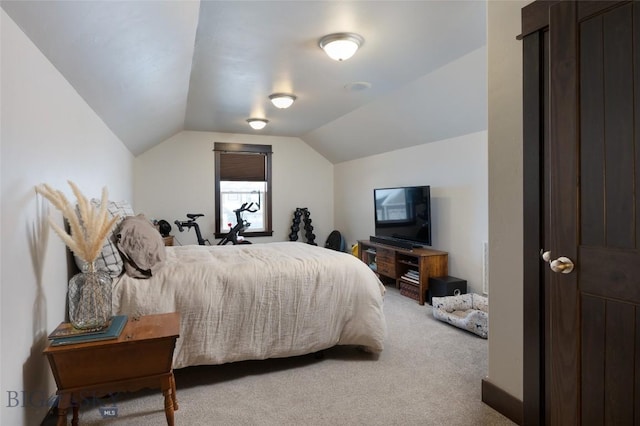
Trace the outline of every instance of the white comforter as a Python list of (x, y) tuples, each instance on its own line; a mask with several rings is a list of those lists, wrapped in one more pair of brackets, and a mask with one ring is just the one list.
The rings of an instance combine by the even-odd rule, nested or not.
[(174, 368), (205, 364), (218, 364), (243, 360), (293, 356), (310, 353), (338, 345), (358, 345), (375, 352), (382, 351), (386, 328), (383, 312), (384, 287), (368, 267), (352, 255), (298, 242), (227, 246), (189, 246), (167, 247), (167, 262), (151, 279), (135, 279), (124, 275), (113, 285), (114, 314), (140, 315), (178, 311), (181, 315), (180, 335), (174, 355)]

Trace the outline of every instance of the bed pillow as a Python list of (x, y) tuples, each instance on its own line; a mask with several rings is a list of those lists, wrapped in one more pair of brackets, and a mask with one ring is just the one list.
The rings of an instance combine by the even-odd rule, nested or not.
[(121, 254), (124, 262), (124, 270), (127, 275), (136, 278), (149, 278), (162, 267), (166, 258), (166, 251), (163, 238), (156, 228), (153, 225), (142, 213), (138, 215), (125, 218), (120, 225), (117, 234), (117, 247)]
[[(116, 245), (116, 232), (119, 224), (126, 217), (135, 215), (131, 206), (127, 201), (109, 201), (107, 207), (110, 217), (119, 217), (114, 226), (112, 231), (105, 240), (101, 252), (95, 262), (96, 270), (100, 270), (106, 272), (113, 278), (120, 276), (123, 270), (123, 261)], [(101, 200), (93, 198), (89, 201), (95, 208), (100, 208)], [(75, 263), (81, 271), (84, 261), (75, 255)]]

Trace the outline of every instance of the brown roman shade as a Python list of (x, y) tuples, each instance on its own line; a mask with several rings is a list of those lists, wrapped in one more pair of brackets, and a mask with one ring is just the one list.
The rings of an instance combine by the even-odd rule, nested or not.
[(221, 153), (220, 158), (220, 181), (266, 181), (266, 155), (262, 154), (244, 153)]
[(269, 181), (269, 173), (271, 149), (271, 145), (244, 144), (232, 143), (215, 142), (214, 147), (216, 158), (217, 178), (221, 181)]

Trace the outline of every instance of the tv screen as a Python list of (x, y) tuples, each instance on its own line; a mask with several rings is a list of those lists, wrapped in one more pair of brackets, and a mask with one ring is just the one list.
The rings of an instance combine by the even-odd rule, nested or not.
[(430, 186), (413, 186), (409, 187), (384, 188), (374, 189), (375, 217), (375, 237), (384, 237), (413, 242), (419, 245), (426, 245), (431, 246)]

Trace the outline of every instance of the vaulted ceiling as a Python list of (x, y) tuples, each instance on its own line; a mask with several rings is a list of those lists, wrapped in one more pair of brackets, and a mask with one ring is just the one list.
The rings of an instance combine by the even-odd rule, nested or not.
[[(471, 70), (463, 62), (459, 71), (449, 71), (435, 79), (438, 71), (486, 45), (486, 2), (480, 1), (108, 1), (2, 1), (2, 7), (135, 156), (182, 130), (293, 136), (304, 140), (334, 163), (412, 145), (486, 129), (486, 64), (484, 59), (469, 63), (484, 65)], [(320, 37), (334, 32), (354, 32), (364, 36), (364, 44), (353, 58), (339, 63), (328, 58), (318, 46)], [(288, 91), (298, 97), (292, 107), (281, 111), (270, 104), (268, 94)], [(269, 124), (260, 131), (251, 130), (245, 121), (250, 117), (268, 118)], [(400, 134), (388, 125), (392, 121), (403, 128)], [(371, 88), (361, 90), (360, 82), (367, 82)]]

